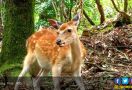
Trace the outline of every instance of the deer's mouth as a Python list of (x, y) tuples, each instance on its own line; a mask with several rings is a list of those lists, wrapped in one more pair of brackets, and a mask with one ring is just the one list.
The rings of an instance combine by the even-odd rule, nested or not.
[(65, 46), (65, 42), (61, 43), (58, 45), (61, 47)]

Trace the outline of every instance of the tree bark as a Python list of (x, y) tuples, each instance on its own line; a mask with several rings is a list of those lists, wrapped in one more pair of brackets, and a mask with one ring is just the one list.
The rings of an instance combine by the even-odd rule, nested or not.
[(103, 8), (101, 4), (100, 5), (100, 0), (95, 0), (100, 14), (100, 24), (101, 24), (105, 21), (105, 17)]
[(128, 0), (124, 0), (124, 12), (127, 12), (128, 2)]
[(91, 20), (83, 8), (83, 13), (86, 18), (91, 25), (95, 25), (95, 23)]
[[(0, 43), (2, 39), (2, 36), (3, 28), (2, 23), (2, 8), (1, 10), (2, 6), (0, 4)], [(1, 4), (1, 0), (0, 2)], [(1, 46), (0, 45), (0, 47), (1, 47)]]
[(4, 16), (3, 21), (4, 19), (3, 25), (4, 23), (3, 41), (1, 56), (0, 62), (10, 62), (8, 63), (20, 62), (22, 61), (26, 53), (25, 44), (26, 40), (34, 31), (34, 17), (33, 13), (34, 9), (34, 0), (3, 0), (4, 12)]
[(63, 14), (64, 8), (64, 0), (61, 0), (60, 5), (60, 18), (61, 22), (64, 22)]

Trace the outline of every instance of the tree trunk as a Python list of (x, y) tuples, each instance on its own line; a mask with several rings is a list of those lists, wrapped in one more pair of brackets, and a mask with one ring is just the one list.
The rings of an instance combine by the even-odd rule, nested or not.
[(124, 12), (127, 12), (128, 2), (128, 0), (124, 0)]
[[(0, 0), (0, 43), (2, 39), (2, 37), (3, 28), (2, 25), (2, 0)], [(1, 49), (1, 45), (0, 47)]]
[(26, 40), (34, 31), (34, 17), (33, 13), (34, 9), (34, 0), (3, 0), (4, 12), (4, 16), (3, 21), (4, 19), (3, 25), (4, 23), (3, 41), (1, 56), (1, 58), (0, 62), (9, 62), (7, 63), (21, 62), (23, 59), (25, 55), (26, 51), (25, 46)]
[(60, 8), (59, 6), (60, 10), (60, 21), (63, 22), (64, 22), (63, 12), (64, 10), (64, 0), (61, 0), (59, 4), (60, 4)]
[(95, 0), (100, 14), (100, 24), (101, 24), (105, 21), (105, 17), (102, 5), (100, 4), (100, 0)]
[(117, 7), (114, 1), (115, 0), (111, 0), (112, 3), (114, 7), (117, 12), (121, 12)]

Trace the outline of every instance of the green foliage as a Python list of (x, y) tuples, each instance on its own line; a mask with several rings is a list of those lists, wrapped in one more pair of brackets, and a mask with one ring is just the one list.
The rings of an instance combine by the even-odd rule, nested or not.
[(91, 19), (97, 24), (99, 24), (99, 13), (96, 11), (98, 11), (96, 7), (95, 1), (93, 0), (85, 0), (84, 2), (84, 6), (83, 7), (86, 12)]
[[(74, 9), (78, 7), (77, 6), (79, 2), (78, 0), (36, 0), (35, 9), (35, 28), (37, 29), (41, 26), (49, 26), (49, 22), (48, 24), (47, 19), (55, 19), (63, 22), (64, 20), (64, 22), (71, 19), (74, 15), (75, 14)], [(84, 0), (83, 5), (83, 9), (85, 10), (87, 14), (95, 24), (95, 25), (99, 25), (100, 23), (100, 16), (97, 6), (95, 2), (95, 0)], [(113, 5), (111, 1), (112, 0), (100, 0), (100, 2), (103, 7), (104, 12), (106, 20), (107, 21), (109, 19), (114, 18), (117, 14), (117, 12), (113, 6)], [(80, 35), (82, 31), (86, 28), (91, 28), (91, 26), (87, 20), (86, 20), (84, 16), (83, 17), (80, 24), (79, 29), (79, 31)], [(118, 9), (121, 10), (123, 10), (124, 6), (124, 0), (115, 0), (115, 4), (116, 4)], [(128, 0), (128, 10), (131, 11), (132, 5), (132, 0)], [(67, 15), (66, 19), (61, 13), (62, 13), (65, 12)], [(63, 9), (61, 6), (63, 3)]]
[(67, 8), (72, 8), (75, 4), (76, 3), (72, 0), (64, 0), (64, 3)]
[(40, 0), (36, 0), (35, 9), (35, 28), (38, 29), (40, 25), (41, 26), (48, 26), (47, 19), (54, 18), (55, 18), (55, 11), (52, 5), (52, 0), (45, 0), (45, 2), (43, 2)]
[(68, 15), (69, 15), (68, 18), (70, 17), (71, 19), (70, 13), (71, 15), (71, 11), (70, 11), (73, 7), (74, 5), (75, 7), (76, 2), (73, 0), (64, 0), (64, 10), (60, 10), (63, 8), (60, 7), (62, 3), (62, 0), (55, 0), (57, 1), (51, 0), (43, 0), (45, 1), (41, 0), (36, 0), (35, 9), (35, 28), (37, 29), (41, 26), (49, 26), (49, 22), (48, 24), (47, 19), (55, 19), (61, 21), (62, 17), (63, 18), (65, 17), (59, 14), (63, 11)]

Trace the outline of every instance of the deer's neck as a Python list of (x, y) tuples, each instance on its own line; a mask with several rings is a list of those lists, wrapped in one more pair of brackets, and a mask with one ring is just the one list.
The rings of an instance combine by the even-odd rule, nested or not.
[(77, 71), (79, 70), (81, 63), (81, 50), (79, 37), (71, 43), (71, 48), (72, 60), (73, 60), (72, 65), (72, 70), (76, 72)]
[(72, 57), (74, 61), (77, 60), (81, 59), (81, 50), (79, 37), (71, 43), (71, 51)]

